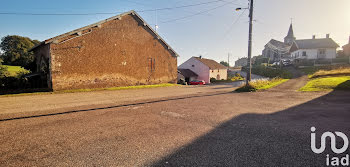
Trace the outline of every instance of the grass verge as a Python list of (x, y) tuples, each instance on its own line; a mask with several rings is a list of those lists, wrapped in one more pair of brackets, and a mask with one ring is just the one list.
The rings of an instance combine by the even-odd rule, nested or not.
[(300, 91), (322, 91), (341, 90), (350, 90), (350, 76), (341, 76), (337, 77), (328, 77), (311, 79), (306, 85), (299, 90)]
[(266, 90), (277, 86), (289, 80), (290, 79), (273, 78), (275, 79), (267, 80), (260, 80), (252, 82), (251, 82), (249, 86), (243, 86), (237, 89), (236, 88), (236, 92), (254, 92), (260, 90)]
[(53, 94), (72, 93), (84, 92), (101, 91), (107, 90), (112, 91), (121, 90), (138, 89), (155, 88), (164, 87), (168, 87), (177, 86), (177, 84), (171, 84), (167, 83), (165, 84), (149, 85), (131, 86), (119, 87), (105, 88), (87, 89), (81, 89), (67, 90), (51, 92), (40, 92), (26, 93), (10, 94), (0, 95), (0, 97), (15, 96), (19, 96), (34, 95), (38, 95)]
[(88, 89), (75, 89), (71, 90), (57, 91), (63, 93), (67, 93), (84, 92), (98, 91), (107, 90), (112, 90), (112, 91), (116, 90), (120, 90), (137, 89), (154, 88), (163, 87), (167, 87), (176, 86), (176, 84), (171, 84), (167, 83), (165, 84), (149, 85), (130, 86), (120, 87), (104, 88)]

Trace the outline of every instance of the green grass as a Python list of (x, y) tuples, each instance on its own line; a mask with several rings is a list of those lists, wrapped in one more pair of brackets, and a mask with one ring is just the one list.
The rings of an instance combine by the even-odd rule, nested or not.
[(3, 65), (7, 68), (8, 76), (13, 77), (17, 76), (17, 74), (21, 72), (25, 73), (29, 73), (29, 70), (27, 70), (20, 66), (15, 66)]
[(289, 80), (290, 79), (273, 78), (275, 79), (267, 80), (260, 80), (252, 82), (251, 82), (249, 86), (243, 86), (237, 89), (236, 92), (253, 92), (261, 90), (266, 90), (277, 86)]
[(300, 89), (300, 91), (322, 91), (341, 90), (350, 90), (350, 76), (341, 76), (337, 77), (328, 77), (311, 79), (305, 86)]
[(266, 90), (277, 86), (289, 80), (290, 79), (273, 79), (271, 80), (266, 80), (265, 82), (265, 80), (254, 82), (252, 83), (252, 87), (253, 86), (258, 90)]
[(73, 93), (83, 92), (102, 91), (106, 90), (113, 91), (121, 90), (136, 89), (156, 88), (163, 87), (168, 87), (177, 86), (177, 84), (171, 84), (167, 83), (165, 84), (149, 85), (131, 86), (119, 87), (105, 88), (87, 89), (80, 89), (66, 90), (51, 92), (38, 92), (28, 93), (12, 94), (0, 95), (0, 97), (3, 96), (20, 96), (33, 95), (37, 95), (54, 94)]

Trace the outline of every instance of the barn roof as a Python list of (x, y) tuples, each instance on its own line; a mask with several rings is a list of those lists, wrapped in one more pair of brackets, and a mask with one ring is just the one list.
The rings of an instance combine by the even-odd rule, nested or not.
[(291, 46), (287, 44), (286, 44), (283, 42), (273, 39), (272, 39), (268, 42), (271, 44), (276, 47), (281, 48), (287, 48)]
[(227, 67), (221, 64), (220, 64), (213, 60), (209, 59), (207, 59), (199, 57), (193, 57), (196, 59), (201, 62), (207, 66), (212, 70), (217, 69), (226, 69)]
[(85, 30), (96, 27), (100, 27), (102, 24), (113, 20), (120, 19), (124, 16), (128, 15), (132, 15), (137, 17), (143, 24), (145, 26), (151, 31), (151, 33), (165, 45), (169, 51), (170, 51), (177, 57), (179, 56), (171, 47), (168, 43), (166, 43), (164, 39), (160, 37), (160, 35), (143, 19), (136, 11), (132, 10), (131, 11), (120, 14), (109, 18), (90, 25), (71, 31), (43, 41), (39, 44), (33, 47), (31, 50), (33, 50), (41, 45), (45, 44), (54, 43), (61, 39), (71, 35), (78, 34)]

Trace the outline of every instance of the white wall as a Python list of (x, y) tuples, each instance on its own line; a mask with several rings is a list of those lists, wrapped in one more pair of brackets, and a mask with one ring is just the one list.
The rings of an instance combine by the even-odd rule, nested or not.
[(220, 75), (220, 80), (225, 79), (223, 80), (227, 80), (227, 69), (218, 69), (214, 70), (210, 70), (210, 78), (214, 78), (217, 79), (217, 75)]
[[(191, 58), (182, 64), (177, 68), (182, 69), (189, 69), (196, 73), (198, 75), (197, 79), (199, 80), (203, 80), (207, 83), (210, 83), (209, 72), (209, 67), (208, 67), (196, 59), (196, 58), (193, 57)], [(194, 64), (194, 68), (193, 66)]]
[[(320, 49), (302, 49), (292, 52), (292, 58), (303, 59), (317, 59), (318, 57), (318, 50)], [(330, 48), (324, 50), (326, 50), (326, 59), (332, 59), (336, 58), (336, 49), (328, 49)], [(303, 56), (303, 52), (305, 51), (307, 56)]]

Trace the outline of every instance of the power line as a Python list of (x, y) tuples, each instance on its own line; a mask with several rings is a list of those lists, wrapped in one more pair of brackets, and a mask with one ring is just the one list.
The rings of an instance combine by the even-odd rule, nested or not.
[(191, 17), (193, 17), (201, 14), (206, 13), (213, 10), (223, 7), (231, 3), (232, 3), (234, 2), (230, 2), (226, 3), (222, 5), (206, 10), (200, 11), (200, 12), (189, 15), (182, 17), (177, 18), (168, 20), (167, 21), (163, 21), (160, 23), (168, 23), (184, 19)]
[(224, 38), (228, 37), (227, 36), (231, 31), (234, 25), (236, 25), (242, 16), (243, 16), (247, 9), (244, 9), (244, 10), (237, 18), (229, 28), (226, 32)]
[(155, 11), (170, 10), (182, 8), (185, 8), (197, 6), (210, 4), (220, 2), (226, 2), (223, 0), (216, 0), (214, 1), (205, 2), (194, 4), (189, 5), (177, 6), (173, 7), (161, 8), (155, 9), (141, 10), (136, 12), (142, 12)]
[[(0, 15), (22, 15), (41, 16), (72, 16), (97, 15), (104, 15), (119, 14), (124, 12), (111, 12), (93, 13), (37, 13), (19, 12), (0, 12)], [(222, 0), (216, 0), (214, 1), (204, 2), (195, 4), (178, 6), (173, 7), (159, 8), (153, 9), (139, 10), (135, 12), (150, 12), (166, 10), (172, 10), (181, 8), (185, 8), (197, 6), (204, 5), (221, 2), (226, 2)]]

